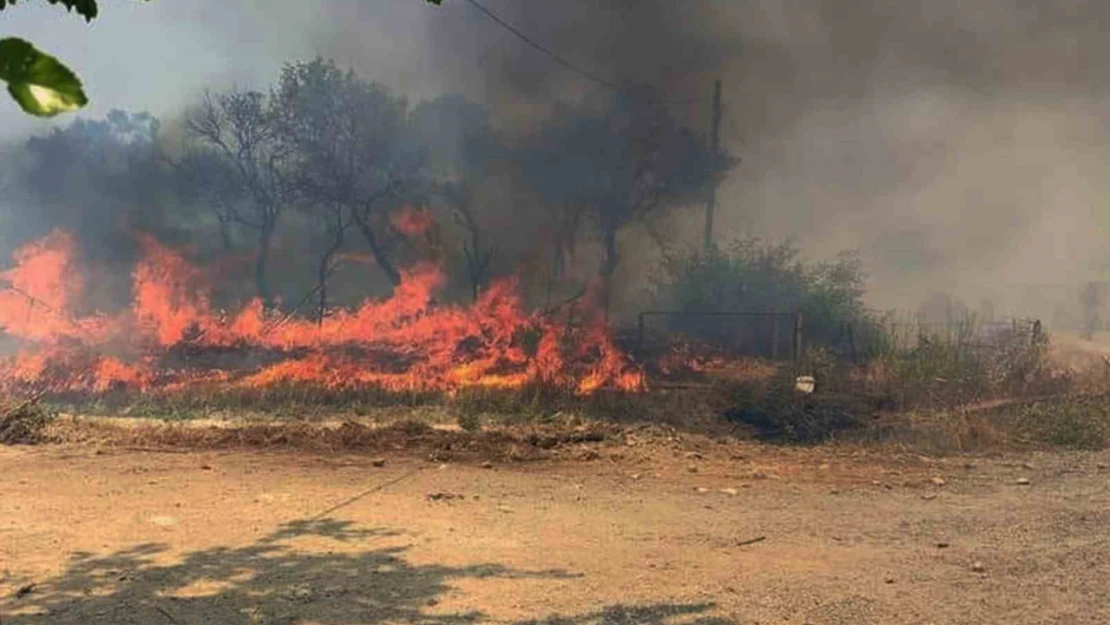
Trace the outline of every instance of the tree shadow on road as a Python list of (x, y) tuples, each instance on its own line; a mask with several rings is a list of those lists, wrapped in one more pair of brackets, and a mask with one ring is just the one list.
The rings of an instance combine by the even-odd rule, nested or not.
[[(436, 608), (457, 580), (472, 578), (526, 579), (565, 579), (577, 576), (561, 570), (518, 571), (494, 564), (460, 567), (414, 564), (401, 558), (406, 547), (380, 545), (383, 540), (400, 535), (398, 531), (359, 528), (346, 521), (323, 519), (288, 523), (246, 547), (201, 549), (173, 559), (169, 545), (148, 543), (103, 556), (76, 552), (63, 575), (41, 582), (23, 596), (0, 600), (0, 622), (4, 625), (133, 625), (181, 625), (199, 623), (219, 625), (371, 625), (396, 622), (442, 625), (483, 622), (482, 612), (446, 613)], [(711, 606), (660, 605), (634, 608), (615, 607), (593, 614), (534, 621), (530, 625), (718, 625), (724, 621), (696, 617)], [(297, 540), (325, 540), (341, 542), (346, 551), (297, 549)]]

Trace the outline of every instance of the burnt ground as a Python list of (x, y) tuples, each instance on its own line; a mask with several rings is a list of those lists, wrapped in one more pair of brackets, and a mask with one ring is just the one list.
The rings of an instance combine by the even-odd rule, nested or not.
[(383, 455), (237, 449), (142, 451), (94, 443), (0, 448), (0, 624), (289, 624), (465, 623), (654, 624), (1021, 624), (1110, 623), (1110, 454), (1059, 453), (937, 459), (844, 447), (782, 449), (748, 443), (719, 444), (669, 438), (651, 442), (627, 438), (532, 462), (444, 462), (407, 449)]

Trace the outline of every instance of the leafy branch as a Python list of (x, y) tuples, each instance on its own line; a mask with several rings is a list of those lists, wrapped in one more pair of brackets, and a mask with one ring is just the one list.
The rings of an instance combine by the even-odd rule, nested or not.
[[(88, 99), (76, 74), (58, 59), (38, 49), (31, 43), (22, 39), (12, 37), (0, 39), (0, 81), (7, 82), (9, 94), (26, 113), (42, 117), (51, 117), (61, 113), (75, 111), (87, 105)], [(86, 22), (90, 22), (99, 15), (99, 8), (96, 0), (45, 0), (53, 5), (59, 4), (85, 18)], [(20, 0), (0, 0), (0, 11), (18, 4)], [(424, 0), (428, 3), (439, 6), (444, 0)]]
[[(80, 81), (74, 72), (56, 58), (38, 49), (28, 41), (13, 37), (0, 39), (0, 79), (7, 83), (9, 94), (25, 112), (36, 116), (49, 117), (65, 112), (75, 111), (85, 106), (88, 101)], [(96, 0), (46, 0), (51, 4), (61, 4), (69, 11), (75, 11), (88, 22), (98, 16), (98, 6)], [(0, 0), (0, 10), (16, 5), (19, 0)]]

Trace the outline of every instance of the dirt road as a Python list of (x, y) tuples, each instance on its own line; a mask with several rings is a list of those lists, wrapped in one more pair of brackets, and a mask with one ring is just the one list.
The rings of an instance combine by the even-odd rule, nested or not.
[(1061, 454), (1002, 459), (896, 460), (848, 453), (776, 450), (752, 445), (692, 452), (669, 448), (633, 459), (603, 450), (594, 461), (482, 466), (442, 465), (398, 454), (377, 467), (369, 458), (247, 452), (153, 453), (84, 447), (0, 448), (0, 624), (315, 624), (438, 623), (680, 624), (743, 623), (809, 624), (1110, 623), (1110, 455)]

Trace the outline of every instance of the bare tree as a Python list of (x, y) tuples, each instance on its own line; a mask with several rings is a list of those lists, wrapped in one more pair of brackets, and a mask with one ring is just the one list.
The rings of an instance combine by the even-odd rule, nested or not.
[(288, 169), (291, 151), (278, 133), (270, 100), (266, 95), (258, 92), (230, 92), (218, 95), (206, 94), (202, 106), (187, 117), (186, 127), (190, 135), (202, 143), (218, 161), (219, 165), (207, 171), (208, 177), (202, 179), (213, 185), (212, 193), (225, 237), (227, 224), (235, 224), (252, 230), (257, 236), (257, 252), (254, 275), (257, 294), (268, 307), (273, 302), (267, 273), (271, 244), (280, 219), (291, 203)]
[[(331, 225), (335, 250), (339, 249), (348, 226), (361, 233), (375, 261), (393, 286), (400, 285), (401, 275), (393, 259), (386, 210), (389, 198), (394, 197), (405, 185), (411, 161), (406, 159), (402, 136), (408, 110), (404, 101), (391, 95), (384, 87), (362, 81), (353, 72), (340, 70), (333, 62), (317, 59), (313, 61), (290, 64), (285, 67), (273, 95), (279, 114), (281, 135), (296, 155), (296, 188), (303, 202), (323, 209), (322, 218)], [(320, 262), (329, 263), (332, 250)]]
[(318, 323), (323, 324), (328, 311), (328, 283), (335, 268), (333, 261), (335, 256), (343, 246), (346, 236), (352, 221), (342, 204), (332, 203), (318, 208), (316, 212), (318, 216), (324, 223), (324, 229), (330, 240), (329, 244), (323, 251), (320, 256), (317, 267), (317, 283), (315, 288), (318, 296), (317, 313)]
[(495, 246), (483, 244), (482, 232), (472, 205), (472, 194), (468, 186), (464, 183), (447, 182), (438, 186), (440, 194), (444, 197), (454, 219), (465, 232), (466, 239), (463, 243), (463, 250), (473, 300), (477, 300), (487, 285), (491, 274), (491, 263), (496, 251)]

